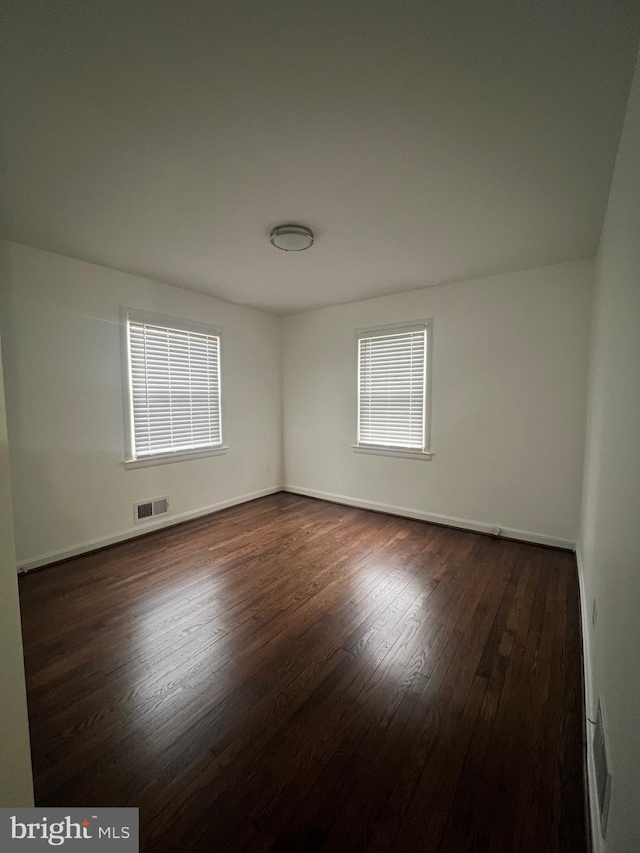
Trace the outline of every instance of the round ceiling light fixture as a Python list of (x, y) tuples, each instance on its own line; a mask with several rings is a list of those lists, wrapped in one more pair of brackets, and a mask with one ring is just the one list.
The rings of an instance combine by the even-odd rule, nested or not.
[(284, 224), (273, 228), (270, 234), (270, 241), (273, 246), (285, 251), (302, 251), (311, 247), (314, 242), (314, 236), (312, 231), (308, 228), (304, 226), (292, 224)]

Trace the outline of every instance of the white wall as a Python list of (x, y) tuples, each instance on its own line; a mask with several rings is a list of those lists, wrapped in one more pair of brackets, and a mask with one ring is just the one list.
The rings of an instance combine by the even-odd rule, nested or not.
[[(440, 515), (480, 528), (491, 524), (530, 535), (534, 539), (572, 545), (577, 536), (582, 470), (593, 263), (583, 261), (457, 284), (450, 284), (285, 317), (283, 345), (285, 484), (295, 490), (345, 497), (362, 505), (377, 503), (403, 508), (422, 518)], [(351, 449), (355, 433), (355, 329), (421, 318), (433, 318), (432, 461), (358, 454)]]
[(27, 807), (33, 805), (33, 791), (21, 630), (15, 557), (9, 457), (6, 422), (2, 359), (0, 349), (0, 722), (0, 807)]
[[(8, 242), (0, 242), (0, 270), (4, 299), (1, 318), (5, 350), (5, 372), (18, 565), (43, 563), (90, 543), (98, 544), (133, 531), (133, 501), (169, 495), (172, 519), (247, 495), (277, 489), (281, 481), (280, 318), (106, 268)], [(125, 447), (119, 318), (120, 305), (222, 326), (223, 334), (223, 370), (226, 440), (230, 448), (228, 454), (126, 471), (123, 465)], [(137, 524), (135, 534), (149, 527)]]
[(636, 853), (640, 848), (640, 64), (632, 89), (622, 137), (597, 262), (582, 525), (579, 547), (579, 566), (583, 588), (585, 616), (590, 617), (593, 599), (597, 599), (598, 616), (595, 628), (585, 618), (589, 707), (594, 715), (598, 696), (603, 696), (612, 766), (612, 790), (606, 850), (612, 853)]

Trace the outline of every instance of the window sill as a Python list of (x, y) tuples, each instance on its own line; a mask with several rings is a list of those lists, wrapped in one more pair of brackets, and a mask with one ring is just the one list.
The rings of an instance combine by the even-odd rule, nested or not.
[(128, 460), (123, 461), (125, 469), (132, 469), (145, 467), (213, 456), (218, 456), (226, 454), (229, 449), (228, 445), (219, 447), (209, 448), (203, 450), (180, 452)]
[(415, 450), (368, 445), (359, 445), (355, 444), (351, 446), (354, 452), (360, 453), (418, 459), (424, 461), (430, 460), (434, 454), (428, 451), (419, 451)]

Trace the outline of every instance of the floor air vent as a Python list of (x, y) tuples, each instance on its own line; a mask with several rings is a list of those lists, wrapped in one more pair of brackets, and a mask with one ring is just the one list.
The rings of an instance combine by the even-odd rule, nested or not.
[(609, 806), (611, 783), (611, 776), (608, 759), (602, 705), (601, 699), (598, 704), (598, 708), (593, 743), (593, 753), (595, 769), (597, 798), (602, 836), (606, 834)]
[(163, 515), (168, 513), (169, 505), (169, 501), (167, 497), (163, 497), (146, 501), (138, 502), (134, 504), (134, 520), (136, 523), (149, 520), (159, 515)]

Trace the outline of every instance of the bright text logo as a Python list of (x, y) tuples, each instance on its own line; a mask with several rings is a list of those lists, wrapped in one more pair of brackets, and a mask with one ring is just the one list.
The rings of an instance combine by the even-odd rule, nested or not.
[(138, 853), (138, 808), (78, 809), (44, 808), (0, 809), (0, 851), (27, 851), (35, 853), (64, 846), (65, 850), (97, 851), (127, 853)]

